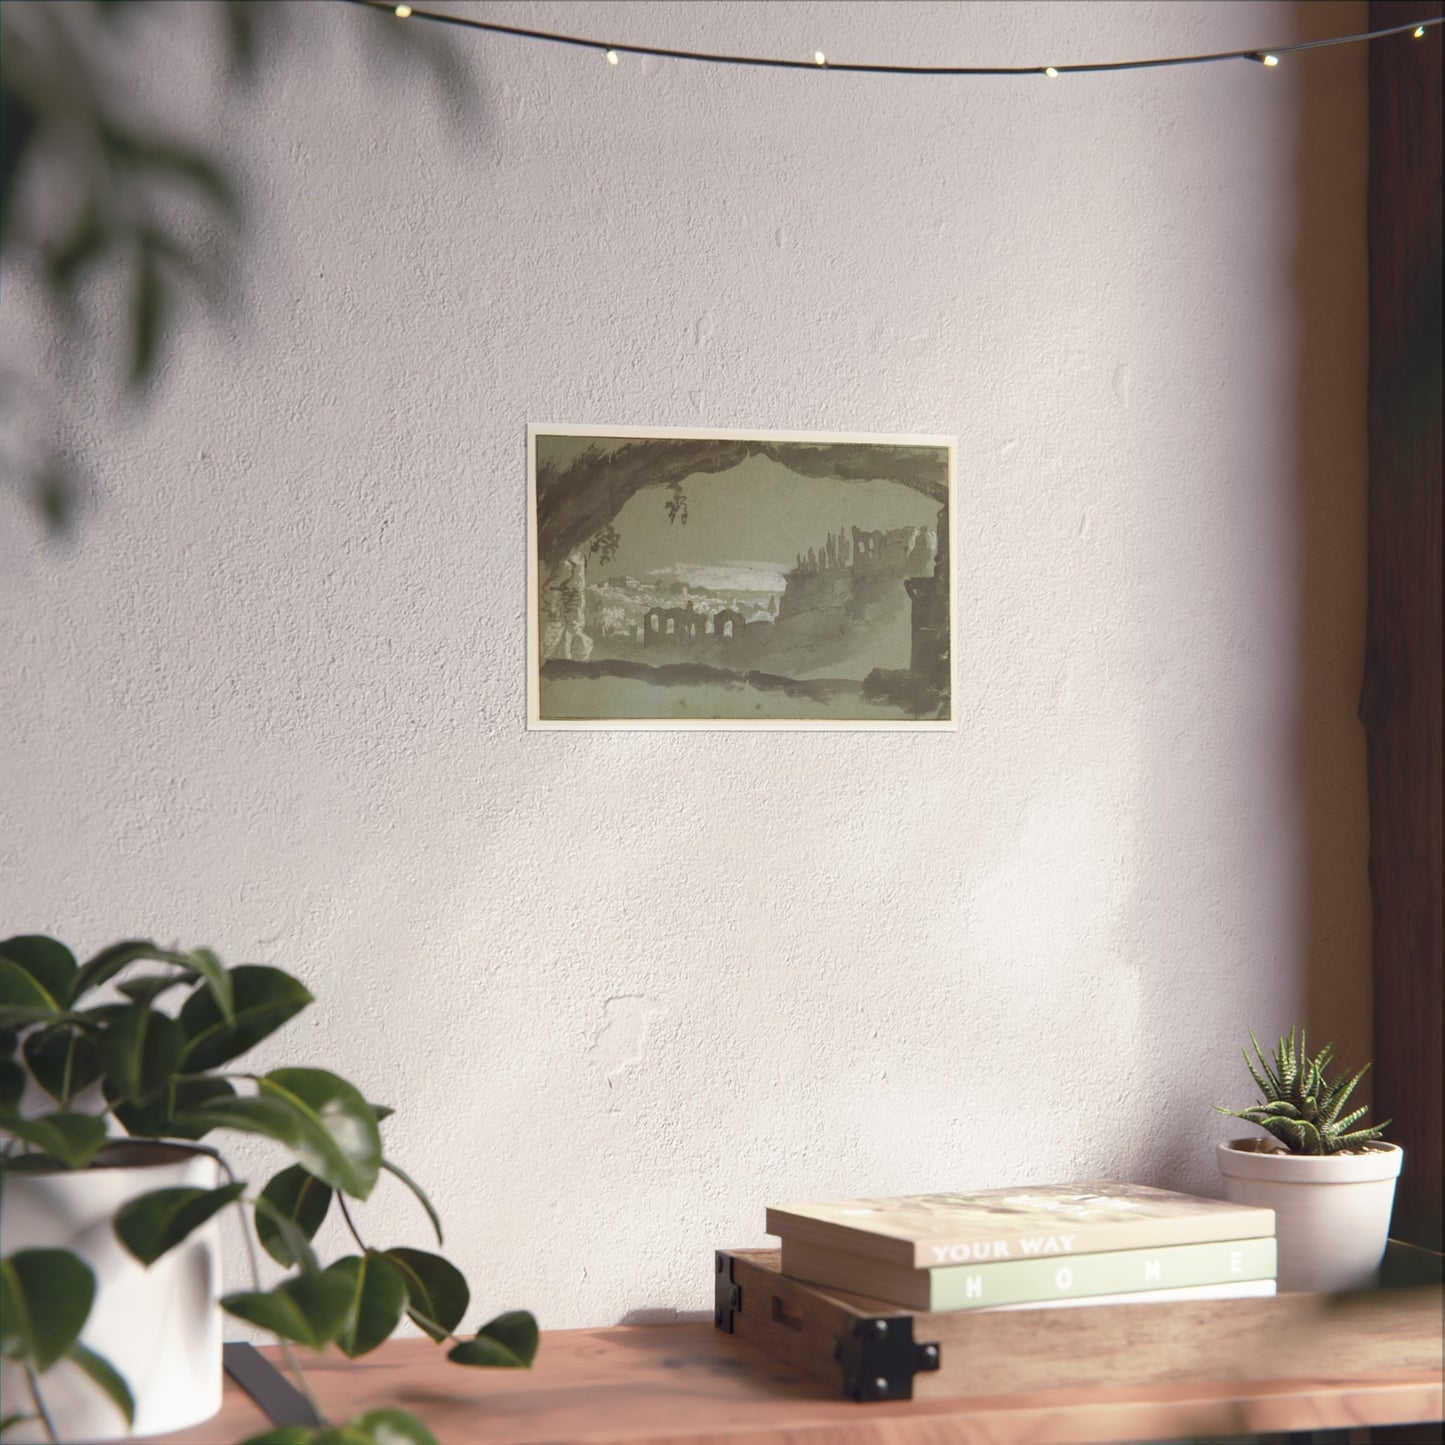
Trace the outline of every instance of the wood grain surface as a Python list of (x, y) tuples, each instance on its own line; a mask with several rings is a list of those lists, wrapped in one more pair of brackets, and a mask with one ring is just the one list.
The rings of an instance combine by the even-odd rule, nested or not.
[[(448, 1364), (442, 1352), (426, 1340), (393, 1340), (359, 1362), (328, 1354), (307, 1370), (321, 1407), (337, 1420), (388, 1403), (423, 1417), (443, 1445), (521, 1445), (525, 1442), (575, 1442), (580, 1445), (826, 1445), (1062, 1445), (1320, 1429), (1355, 1429), (1369, 1424), (1440, 1419), (1442, 1411), (1441, 1366), (1350, 1376), (1206, 1383), (1176, 1382), (1142, 1387), (1049, 1389), (1023, 1394), (989, 1390), (958, 1398), (852, 1405), (799, 1369), (705, 1323), (546, 1332), (532, 1371), (472, 1371)], [(161, 1437), (169, 1445), (221, 1445), (260, 1430), (266, 1424), (256, 1408), (229, 1381), (222, 1414), (194, 1430)]]

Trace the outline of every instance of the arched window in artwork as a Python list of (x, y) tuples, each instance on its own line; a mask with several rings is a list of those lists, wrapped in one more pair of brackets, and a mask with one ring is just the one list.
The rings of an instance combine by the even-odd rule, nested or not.
[(669, 617), (666, 624), (666, 633), (670, 635), (675, 634), (676, 628), (676, 619)]
[(734, 635), (733, 632), (734, 625), (730, 619), (723, 623), (723, 637), (730, 638)]
[(652, 631), (656, 632), (660, 630), (660, 620), (658, 616), (654, 614), (649, 617), (649, 623)]

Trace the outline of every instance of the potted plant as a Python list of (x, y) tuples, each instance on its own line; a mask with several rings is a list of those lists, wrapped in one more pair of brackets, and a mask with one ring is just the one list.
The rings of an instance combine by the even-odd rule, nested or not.
[(1242, 1111), (1218, 1107), (1219, 1112), (1259, 1125), (1269, 1136), (1222, 1141), (1216, 1150), (1227, 1199), (1272, 1209), (1276, 1216), (1279, 1287), (1284, 1290), (1338, 1291), (1367, 1285), (1383, 1257), (1403, 1151), (1380, 1138), (1389, 1121), (1374, 1127), (1354, 1128), (1368, 1111), (1367, 1105), (1344, 1113), (1346, 1103), (1370, 1064), (1347, 1079), (1330, 1079), (1325, 1072), (1334, 1051), (1331, 1043), (1310, 1059), (1303, 1025), (1280, 1040), (1271, 1063), (1250, 1032), (1259, 1070), (1244, 1051), (1246, 1063), (1262, 1098)]
[[(33, 934), (0, 941), (0, 1430), (7, 1440), (104, 1440), (183, 1428), (214, 1415), (221, 1399), (221, 1309), (276, 1335), (303, 1392), (311, 1398), (288, 1342), (361, 1356), (389, 1337), (405, 1315), (462, 1365), (528, 1366), (537, 1348), (537, 1325), (525, 1310), (501, 1314), (466, 1339), (454, 1335), (469, 1307), (469, 1287), (442, 1255), (404, 1246), (377, 1248), (362, 1239), (346, 1201), (366, 1199), (385, 1172), (414, 1193), (442, 1245), (441, 1225), (425, 1193), (384, 1154), (379, 1122), (389, 1114), (333, 1072), (307, 1066), (246, 1073), (235, 1061), (313, 1001), (297, 979), (263, 964), (226, 967), (210, 949), (171, 950), (143, 941), (118, 942), (81, 965), (63, 943)], [(263, 1136), (284, 1147), (293, 1161), (257, 1189), (237, 1178), (211, 1140), (228, 1130)], [(237, 1208), (246, 1240), (252, 1287), (218, 1299), (220, 1210)], [(347, 1423), (345, 1440), (435, 1445), (422, 1422), (398, 1410), (378, 1410)], [(357, 1250), (323, 1268), (310, 1243), (334, 1206)], [(263, 1250), (291, 1273), (270, 1288), (263, 1287), (252, 1233)], [(313, 1431), (287, 1427), (286, 1445), (304, 1445)]]

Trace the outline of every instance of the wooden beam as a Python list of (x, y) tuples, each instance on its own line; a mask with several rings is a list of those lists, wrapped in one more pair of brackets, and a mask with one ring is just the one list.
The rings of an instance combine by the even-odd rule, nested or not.
[[(1394, 1118), (1386, 1134), (1406, 1150), (1391, 1233), (1438, 1250), (1442, 1239), (1442, 899), (1442, 309), (1442, 32), (1436, 28), (1419, 40), (1406, 36), (1373, 42), (1369, 49), (1369, 171), (1368, 212), (1370, 323), (1369, 386), (1368, 610), (1366, 660), (1359, 712), (1367, 735), (1372, 905), (1375, 1118)], [(1414, 22), (1442, 14), (1440, 0), (1371, 0), (1371, 29)]]

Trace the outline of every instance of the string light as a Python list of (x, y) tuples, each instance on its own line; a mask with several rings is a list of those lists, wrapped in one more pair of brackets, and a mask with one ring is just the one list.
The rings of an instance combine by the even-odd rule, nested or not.
[(1445, 16), (1374, 30), (1275, 47), (1123, 61), (1047, 66), (1034, 65), (997, 67), (920, 65), (826, 62), (819, 50), (812, 61), (749, 56), (627, 44), (611, 46), (594, 39), (525, 28), (400, 5), (393, 7), (389, 0), (344, 0), (344, 3), (461, 28), (602, 52), (612, 64), (619, 53), (727, 66), (880, 74), (976, 76), (1060, 75), (1150, 69), (1241, 60), (1276, 66), (1282, 56), (1307, 50), (1372, 41), (1407, 32), (1419, 39), (1429, 30), (1445, 23)]

